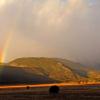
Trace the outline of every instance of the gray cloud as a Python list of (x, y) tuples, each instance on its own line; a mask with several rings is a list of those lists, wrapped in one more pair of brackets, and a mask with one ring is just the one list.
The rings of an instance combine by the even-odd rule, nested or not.
[(9, 32), (13, 32), (13, 36), (8, 48), (6, 58), (7, 56), (6, 61), (10, 61), (9, 60), (17, 57), (28, 56), (41, 56), (56, 57), (60, 57), (73, 60), (74, 61), (90, 66), (94, 66), (99, 65), (100, 57), (100, 49), (99, 45), (100, 41), (100, 27), (99, 29), (100, 23), (100, 12), (99, 14), (100, 8), (100, 0), (6, 0), (4, 1), (9, 1), (11, 2), (6, 2), (1, 6), (0, 15), (0, 39), (1, 45), (0, 43), (1, 48), (3, 47), (5, 38)]

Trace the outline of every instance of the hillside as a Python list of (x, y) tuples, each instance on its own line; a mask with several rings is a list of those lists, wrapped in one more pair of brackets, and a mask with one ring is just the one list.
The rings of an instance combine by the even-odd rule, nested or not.
[(3, 66), (2, 69), (0, 65), (0, 72), (1, 70), (0, 77), (0, 85), (6, 85), (21, 84), (28, 84), (35, 83), (33, 84), (42, 83), (50, 83), (57, 82), (55, 80), (51, 79), (47, 78), (49, 77), (33, 74), (35, 73), (28, 73), (21, 68), (17, 67), (9, 66)]
[(23, 69), (23, 70), (29, 74), (29, 73), (33, 74), (34, 73), (36, 75), (40, 75), (44, 77), (48, 77), (48, 79), (56, 80), (56, 82), (73, 82), (86, 81), (90, 81), (88, 82), (92, 81), (97, 82), (95, 81), (100, 81), (100, 72), (95, 70), (88, 67), (85, 67), (80, 64), (76, 63), (70, 61), (65, 59), (51, 58), (21, 58), (14, 60), (10, 62), (9, 63), (10, 66), (19, 67)]

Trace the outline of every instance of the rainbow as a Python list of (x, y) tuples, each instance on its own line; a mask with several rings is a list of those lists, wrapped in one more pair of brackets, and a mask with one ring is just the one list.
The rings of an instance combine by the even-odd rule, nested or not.
[[(82, 0), (68, 0), (68, 2), (65, 4), (65, 7), (64, 6), (63, 13), (62, 14), (61, 13), (59, 14), (59, 18), (58, 19), (60, 18), (60, 22), (63, 22), (63, 20), (67, 16), (68, 17), (68, 23), (70, 23), (71, 20), (70, 20), (70, 16), (68, 17), (68, 15), (71, 15), (75, 11), (75, 9), (77, 9), (77, 8), (80, 9), (81, 7), (83, 7), (82, 9), (84, 9), (85, 7), (84, 7), (85, 5), (84, 4), (85, 4), (85, 1)], [(5, 40), (4, 47), (3, 48), (2, 56), (1, 56), (1, 63), (4, 63), (6, 61), (7, 53), (8, 53), (9, 46), (13, 35), (13, 32), (11, 32), (7, 34), (6, 42)], [(42, 9), (40, 9), (41, 11), (45, 12), (45, 10)], [(20, 13), (18, 14), (17, 18), (19, 18), (20, 15)], [(54, 0), (52, 0), (52, 3), (54, 3)], [(47, 9), (47, 8), (45, 8), (45, 5), (44, 5), (44, 9)], [(5, 0), (2, 0), (2, 1), (5, 1)], [(5, 2), (2, 2), (2, 4)], [(48, 1), (49, 3), (50, 1)], [(50, 19), (47, 19), (50, 20)], [(61, 24), (58, 24), (61, 25)], [(55, 26), (57, 26), (55, 25)], [(48, 8), (49, 9), (49, 8)], [(41, 15), (40, 15), (41, 16)], [(56, 19), (57, 19), (57, 18)], [(54, 23), (55, 24), (55, 23)], [(69, 25), (69, 24), (68, 25)]]
[(3, 51), (1, 55), (1, 63), (5, 63), (7, 52), (9, 48), (9, 45), (11, 41), (13, 34), (14, 33), (8, 33), (6, 39), (5, 43), (3, 44), (5, 44), (3, 48)]

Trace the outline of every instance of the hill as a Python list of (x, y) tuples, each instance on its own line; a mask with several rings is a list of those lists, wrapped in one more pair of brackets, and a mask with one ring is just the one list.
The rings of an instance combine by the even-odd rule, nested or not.
[(19, 58), (12, 61), (8, 63), (9, 66), (18, 67), (22, 69), (28, 74), (33, 74), (48, 78), (48, 79), (55, 80), (55, 82), (78, 82), (83, 81), (90, 82), (92, 81), (96, 82), (100, 81), (100, 71), (95, 70), (90, 67), (85, 67), (80, 64), (73, 62), (70, 61), (65, 59), (53, 58), (39, 58), (31, 57), (33, 58), (28, 57), (30, 58)]

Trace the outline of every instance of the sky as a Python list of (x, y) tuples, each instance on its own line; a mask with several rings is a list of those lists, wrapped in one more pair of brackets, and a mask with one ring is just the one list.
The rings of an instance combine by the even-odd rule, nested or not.
[(65, 58), (73, 61), (78, 62), (87, 66), (99, 66), (100, 62), (100, 49), (99, 45), (100, 41), (100, 0), (0, 0), (0, 52), (1, 58), (3, 62), (7, 62), (12, 60), (16, 58), (25, 57), (52, 57)]

